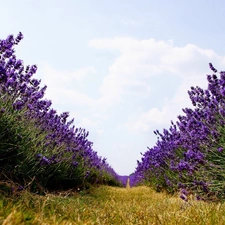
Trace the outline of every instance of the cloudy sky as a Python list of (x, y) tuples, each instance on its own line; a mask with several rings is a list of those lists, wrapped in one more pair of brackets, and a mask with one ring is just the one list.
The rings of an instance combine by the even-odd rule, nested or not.
[(140, 152), (145, 152), (147, 147), (153, 147), (157, 141), (153, 131), (159, 129), (168, 128), (171, 120), (176, 121), (177, 116), (182, 113), (182, 108), (191, 106), (187, 93), (188, 89), (193, 86), (207, 87), (206, 74), (210, 73), (208, 65), (210, 61), (219, 70), (225, 70), (225, 27), (224, 18), (225, 2), (221, 0), (131, 0), (32, 0), (0, 0), (1, 18), (0, 40), (11, 34), (17, 35), (20, 30), (24, 35), (24, 39), (16, 49), (18, 58), (23, 59), (25, 65), (37, 64), (39, 68), (36, 77), (42, 79), (42, 84), (48, 86), (45, 98), (53, 100), (53, 106), (58, 112), (69, 111), (71, 118), (75, 118), (75, 125), (90, 131), (89, 140), (94, 142), (93, 149), (101, 156), (106, 157), (108, 162), (116, 172), (122, 175), (128, 175), (135, 170), (137, 160), (141, 158)]

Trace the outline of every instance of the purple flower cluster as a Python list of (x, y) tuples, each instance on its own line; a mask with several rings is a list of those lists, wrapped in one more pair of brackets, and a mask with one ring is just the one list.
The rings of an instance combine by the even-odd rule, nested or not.
[(207, 75), (208, 87), (205, 91), (199, 87), (192, 87), (188, 92), (189, 96), (194, 107), (183, 109), (184, 115), (179, 115), (176, 124), (171, 121), (171, 125), (169, 129), (164, 129), (162, 133), (157, 130), (153, 132), (158, 136), (158, 140), (155, 146), (147, 150), (144, 154), (140, 162), (138, 161), (135, 173), (135, 177), (139, 178), (139, 182), (150, 182), (152, 186), (159, 190), (164, 189), (173, 192), (183, 188), (197, 192), (200, 194), (205, 195), (214, 193), (218, 197), (225, 198), (224, 183), (225, 174), (224, 167), (224, 154), (223, 150), (225, 146), (225, 71), (220, 71), (220, 77), (216, 76), (217, 71), (210, 62), (209, 67), (214, 73), (211, 75)]
[[(51, 107), (51, 101), (44, 99), (43, 100), (47, 86), (40, 87), (41, 80), (34, 79), (33, 76), (37, 70), (37, 66), (35, 65), (24, 67), (22, 60), (16, 58), (13, 47), (19, 43), (24, 36), (20, 32), (15, 39), (12, 34), (8, 36), (6, 40), (0, 40), (0, 120), (2, 115), (9, 115), (9, 113), (17, 115), (18, 121), (23, 121), (26, 129), (27, 135), (22, 135), (27, 145), (32, 143), (32, 149), (26, 152), (17, 152), (17, 154), (24, 155), (23, 160), (16, 165), (15, 168), (20, 168), (20, 175), (25, 173), (27, 177), (34, 177), (44, 185), (51, 182), (55, 185), (59, 181), (60, 176), (62, 184), (66, 180), (73, 180), (79, 183), (86, 181), (99, 182), (114, 180), (115, 184), (118, 180), (118, 176), (112, 168), (107, 163), (105, 158), (99, 157), (92, 147), (94, 144), (87, 139), (89, 132), (82, 128), (76, 128), (73, 124), (73, 120), (68, 121), (69, 113), (65, 112), (58, 115), (56, 110)], [(7, 154), (0, 153), (0, 157)]]

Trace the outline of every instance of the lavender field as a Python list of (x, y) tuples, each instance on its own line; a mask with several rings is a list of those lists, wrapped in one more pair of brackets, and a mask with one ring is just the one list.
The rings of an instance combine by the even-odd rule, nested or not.
[(138, 162), (133, 174), (129, 176), (120, 176), (92, 147), (93, 143), (88, 138), (88, 132), (83, 128), (76, 127), (73, 120), (68, 121), (69, 113), (65, 112), (59, 115), (56, 110), (51, 107), (52, 103), (44, 97), (47, 87), (34, 77), (38, 69), (36, 65), (25, 66), (22, 60), (15, 57), (15, 48), (23, 38), (22, 32), (15, 37), (11, 35), (0, 41), (0, 161), (1, 181), (11, 181), (17, 183), (17, 190), (29, 188), (31, 192), (42, 193), (48, 191), (67, 190), (73, 188), (85, 189), (93, 185), (101, 185), (126, 186), (127, 178), (129, 177), (131, 187), (138, 185), (147, 185), (158, 191), (165, 191), (173, 194), (181, 191), (180, 197), (186, 201), (189, 194), (194, 194), (198, 200), (217, 201), (223, 201), (225, 197), (224, 168), (225, 128), (225, 71), (218, 72), (210, 62), (209, 66), (212, 74), (207, 76), (208, 84), (208, 89), (204, 90), (200, 87), (191, 87), (188, 93), (193, 107), (183, 109), (184, 114), (177, 117), (178, 121), (171, 121), (171, 126), (161, 132), (157, 130), (153, 132), (159, 137), (157, 143), (146, 151)]

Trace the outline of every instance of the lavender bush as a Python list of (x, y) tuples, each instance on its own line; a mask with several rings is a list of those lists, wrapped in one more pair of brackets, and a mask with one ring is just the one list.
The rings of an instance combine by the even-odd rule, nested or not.
[(76, 128), (73, 124), (73, 120), (68, 121), (69, 113), (65, 112), (59, 115), (51, 106), (51, 101), (44, 99), (44, 95), (47, 87), (40, 87), (41, 81), (34, 78), (33, 77), (37, 70), (37, 66), (35, 65), (24, 67), (23, 61), (15, 57), (14, 47), (24, 38), (20, 32), (15, 39), (11, 34), (4, 40), (0, 40), (0, 169), (1, 175), (0, 179), (7, 178), (18, 182), (23, 185), (30, 185), (34, 190), (41, 186), (45, 188), (61, 188), (82, 187), (90, 183), (101, 183), (115, 185), (120, 185), (118, 176), (112, 168), (108, 164), (105, 158), (99, 157), (92, 147), (93, 143), (88, 140), (88, 132), (82, 128)]
[(143, 182), (152, 186), (157, 190), (165, 189), (170, 192), (175, 192), (180, 189), (196, 193), (198, 198), (207, 199), (225, 199), (225, 109), (225, 71), (218, 73), (211, 63), (209, 65), (214, 74), (207, 75), (208, 87), (205, 91), (199, 87), (192, 87), (188, 92), (194, 108), (187, 108), (183, 109), (184, 115), (179, 115), (176, 123), (171, 122), (170, 129), (164, 129), (161, 134), (158, 130), (154, 131), (158, 138), (156, 145), (145, 152), (141, 160), (138, 164), (136, 168), (135, 174), (137, 182)]

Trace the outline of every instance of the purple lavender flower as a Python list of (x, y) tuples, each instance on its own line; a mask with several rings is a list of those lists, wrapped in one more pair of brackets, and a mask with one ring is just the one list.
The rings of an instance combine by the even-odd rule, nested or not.
[(19, 100), (17, 101), (13, 104), (14, 109), (17, 110), (21, 110), (23, 108), (24, 104), (22, 101)]
[(186, 202), (188, 202), (188, 197), (186, 195), (182, 194), (181, 193), (180, 198)]
[(75, 167), (77, 167), (79, 163), (77, 162), (72, 162), (72, 165)]
[(2, 113), (3, 114), (6, 110), (3, 106), (0, 111), (0, 113)]
[(15, 44), (17, 44), (23, 39), (23, 35), (20, 31), (15, 40)]
[(40, 164), (43, 165), (48, 165), (52, 162), (45, 156), (44, 155), (41, 159)]
[(213, 63), (209, 63), (209, 66), (211, 70), (215, 73), (217, 73), (217, 71), (212, 64)]

